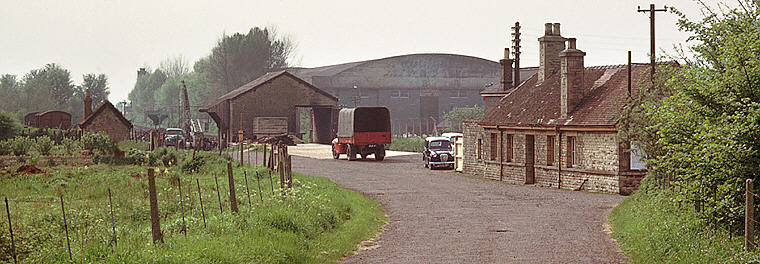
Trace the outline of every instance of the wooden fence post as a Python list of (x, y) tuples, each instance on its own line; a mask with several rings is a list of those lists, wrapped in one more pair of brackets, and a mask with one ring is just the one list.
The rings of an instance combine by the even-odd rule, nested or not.
[(202, 198), (201, 191), (199, 183), (199, 181), (196, 177), (196, 180), (198, 191), (199, 200), (201, 209), (203, 222), (204, 224), (204, 228), (206, 228), (205, 211), (204, 211)]
[(112, 225), (113, 237), (114, 246), (112, 248), (112, 253), (114, 253), (114, 250), (117, 245), (117, 239), (115, 227), (115, 223), (113, 209), (112, 201), (112, 197), (110, 188), (108, 188), (109, 207), (110, 211)]
[(7, 196), (5, 199), (6, 211), (8, 219), (10, 236), (12, 248), (12, 254), (14, 261), (14, 263), (17, 263), (17, 258), (15, 246), (15, 242), (13, 232), (11, 219)]
[(234, 213), (238, 213), (238, 209), (237, 204), (235, 189), (233, 173), (232, 168), (231, 161), (228, 161), (227, 167), (228, 171), (229, 194), (230, 198), (231, 210)]
[(183, 198), (181, 184), (182, 186), (181, 180), (182, 179), (178, 177), (178, 185), (180, 198), (179, 201), (180, 208), (182, 220), (182, 231), (186, 239), (186, 231), (187, 231), (183, 205)]
[(153, 243), (155, 244), (158, 242), (163, 243), (163, 240), (160, 227), (157, 197), (157, 193), (156, 191), (154, 169), (152, 168), (148, 168), (149, 194), (151, 223)]
[(249, 209), (252, 209), (252, 205), (251, 200), (249, 187), (247, 179), (247, 170), (244, 170), (244, 177), (246, 189), (249, 203)]
[(752, 185), (752, 179), (746, 179), (745, 200), (745, 247), (746, 251), (751, 251), (755, 248), (754, 237), (754, 195)]
[(288, 155), (287, 158), (287, 166), (286, 164), (287, 172), (287, 178), (288, 188), (292, 188), (293, 184), (292, 177), (292, 170), (291, 166), (292, 164), (292, 160), (291, 155)]
[(214, 175), (216, 185), (216, 189), (219, 203), (220, 213), (223, 213), (223, 209), (222, 204), (219, 187), (218, 180), (218, 178), (215, 172)]
[(72, 255), (71, 251), (70, 244), (68, 229), (67, 221), (65, 211), (63, 199), (62, 195), (58, 197), (60, 197), (60, 200), (62, 212), (64, 223), (64, 228), (66, 237), (67, 247), (68, 252), (70, 261), (72, 260)]

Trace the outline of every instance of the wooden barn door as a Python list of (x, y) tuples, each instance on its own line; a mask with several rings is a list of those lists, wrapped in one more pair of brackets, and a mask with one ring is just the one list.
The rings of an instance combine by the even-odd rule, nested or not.
[(535, 156), (535, 152), (534, 135), (526, 135), (525, 146), (525, 172), (526, 170), (525, 184), (534, 184), (535, 182), (534, 160)]

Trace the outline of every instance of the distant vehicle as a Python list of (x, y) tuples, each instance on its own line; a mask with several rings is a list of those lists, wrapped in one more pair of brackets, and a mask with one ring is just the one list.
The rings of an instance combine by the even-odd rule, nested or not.
[(175, 146), (180, 142), (184, 142), (184, 133), (182, 129), (180, 128), (167, 128), (165, 134), (164, 140), (164, 144), (167, 146)]
[(385, 156), (385, 145), (391, 144), (391, 127), (389, 110), (384, 107), (358, 107), (341, 109), (338, 116), (338, 126), (337, 137), (332, 142), (332, 154), (334, 159), (338, 159), (341, 154), (347, 154), (349, 160), (356, 160), (358, 155), (365, 160), (369, 154), (374, 154), (375, 160), (382, 161)]
[(425, 140), (423, 155), (424, 166), (427, 168), (433, 169), (436, 167), (454, 167), (454, 155), (451, 142), (449, 138), (445, 137), (427, 137)]
[(452, 147), (455, 142), (457, 138), (462, 137), (463, 137), (463, 134), (461, 133), (456, 133), (450, 132), (448, 133), (444, 133), (440, 136), (444, 137), (449, 138), (449, 139), (452, 144)]

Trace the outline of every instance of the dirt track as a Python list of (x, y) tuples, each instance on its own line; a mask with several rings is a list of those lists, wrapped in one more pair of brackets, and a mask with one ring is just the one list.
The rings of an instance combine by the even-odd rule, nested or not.
[(345, 188), (352, 189), (380, 202), (388, 216), (388, 222), (372, 250), (363, 250), (342, 260), (347, 263), (614, 263), (627, 262), (615, 243), (604, 230), (607, 213), (625, 197), (614, 195), (583, 193), (527, 186), (519, 186), (461, 176), (447, 170), (432, 171), (423, 168), (420, 154), (390, 156), (384, 161), (347, 161), (343, 155), (341, 160), (323, 159), (329, 152), (329, 146), (317, 147), (312, 145), (296, 147), (289, 152), (314, 158), (293, 156), (293, 171), (331, 178)]

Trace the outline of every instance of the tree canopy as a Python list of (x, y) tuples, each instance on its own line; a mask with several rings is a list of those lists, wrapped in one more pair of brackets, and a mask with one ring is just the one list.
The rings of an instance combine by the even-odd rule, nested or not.
[(692, 34), (688, 41), (694, 45), (689, 50), (694, 54), (694, 58), (683, 58), (681, 66), (669, 69), (661, 68), (655, 85), (646, 85), (638, 97), (632, 99), (629, 104), (635, 106), (621, 116), (622, 141), (635, 141), (646, 152), (649, 171), (646, 180), (646, 186), (672, 191), (677, 199), (694, 204), (702, 216), (725, 226), (738, 226), (744, 213), (743, 188), (745, 179), (760, 180), (760, 78), (760, 14), (757, 0), (740, 1), (741, 7), (732, 9), (714, 10), (704, 6), (705, 16), (698, 21), (691, 20), (674, 8), (670, 11), (680, 16), (678, 24), (680, 29)]
[[(293, 44), (289, 39), (279, 37), (271, 29), (255, 27), (245, 34), (237, 33), (230, 35), (222, 35), (208, 55), (195, 62), (191, 71), (184, 58), (180, 56), (167, 59), (160, 63), (158, 69), (143, 75), (138, 76), (135, 86), (129, 94), (129, 98), (132, 103), (133, 113), (129, 118), (135, 120), (139, 123), (148, 124), (142, 113), (147, 111), (162, 110), (176, 113), (180, 103), (181, 81), (185, 81), (188, 90), (188, 94), (192, 108), (196, 108), (210, 103), (216, 98), (251, 81), (268, 72), (288, 67), (287, 61), (293, 48)], [(175, 115), (168, 119), (168, 124), (175, 125), (178, 120)], [(197, 115), (197, 110), (191, 112)]]

